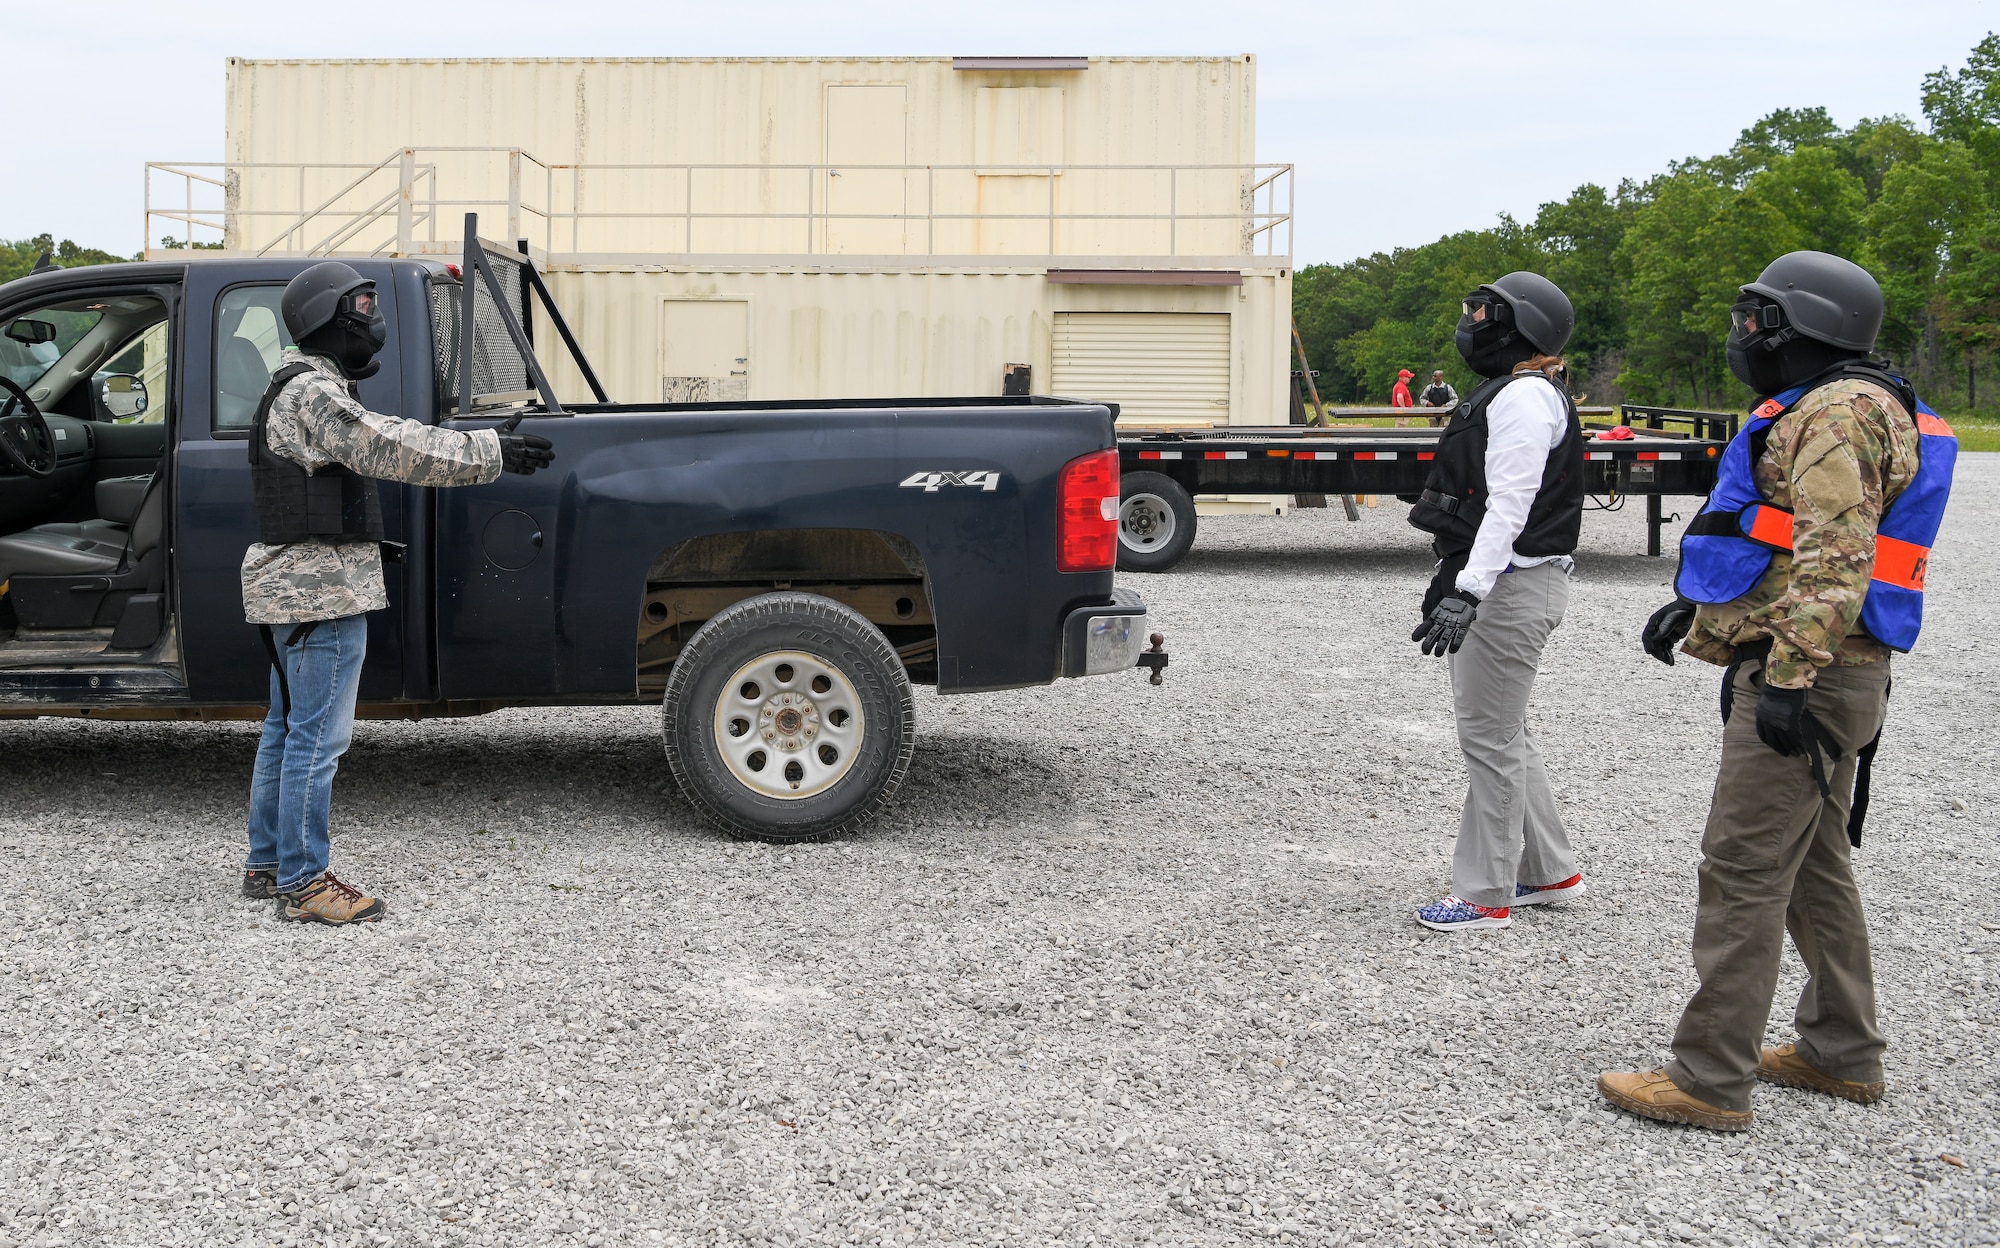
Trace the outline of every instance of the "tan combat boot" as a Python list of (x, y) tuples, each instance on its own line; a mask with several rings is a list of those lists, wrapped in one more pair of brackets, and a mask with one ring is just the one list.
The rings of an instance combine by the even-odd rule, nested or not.
[(386, 904), (340, 881), (329, 871), (292, 892), (278, 894), (277, 917), (282, 920), (338, 925), (379, 920), (386, 914)]
[(1658, 1121), (1691, 1125), (1718, 1131), (1745, 1131), (1753, 1121), (1753, 1112), (1728, 1110), (1707, 1103), (1681, 1090), (1668, 1076), (1662, 1067), (1646, 1072), (1604, 1072), (1597, 1080), (1598, 1092), (1610, 1103), (1629, 1112)]
[(1795, 1044), (1786, 1044), (1775, 1048), (1764, 1047), (1755, 1075), (1761, 1080), (1775, 1084), (1823, 1093), (1861, 1104), (1869, 1104), (1881, 1100), (1886, 1094), (1886, 1081), (1861, 1082), (1841, 1079), (1825, 1073), (1810, 1065), (1799, 1055)]

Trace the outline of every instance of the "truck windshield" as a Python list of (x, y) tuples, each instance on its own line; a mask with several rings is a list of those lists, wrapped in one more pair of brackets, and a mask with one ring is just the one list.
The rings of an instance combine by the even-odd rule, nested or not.
[[(90, 295), (40, 307), (0, 324), (0, 373), (30, 392), (38, 406), (89, 419), (133, 423), (157, 423), (165, 417), (169, 350), (167, 316), (165, 303), (148, 293)], [(81, 386), (86, 392), (65, 407), (59, 407)]]
[(0, 372), (25, 389), (38, 383), (57, 362), (93, 329), (104, 317), (104, 309), (82, 306), (59, 305), (34, 311), (10, 321), (0, 331)]

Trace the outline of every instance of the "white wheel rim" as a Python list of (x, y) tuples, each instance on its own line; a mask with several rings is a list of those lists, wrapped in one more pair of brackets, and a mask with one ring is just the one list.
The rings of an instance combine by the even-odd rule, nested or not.
[(865, 730), (865, 720), (854, 684), (837, 668), (809, 653), (782, 651), (762, 655), (739, 667), (722, 690), (715, 710), (714, 729), (718, 751), (735, 780), (762, 796), (786, 800), (804, 799), (826, 791), (845, 777), (854, 765)]
[(1165, 499), (1150, 493), (1135, 493), (1122, 501), (1119, 512), (1121, 543), (1129, 549), (1141, 552), (1151, 552), (1164, 546), (1172, 540), (1177, 527), (1174, 512)]

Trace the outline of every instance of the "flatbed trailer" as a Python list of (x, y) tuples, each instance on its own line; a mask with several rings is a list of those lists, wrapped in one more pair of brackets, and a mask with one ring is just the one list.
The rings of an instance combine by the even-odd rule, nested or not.
[[(1196, 526), (1194, 500), (1197, 495), (1344, 496), (1353, 519), (1353, 496), (1390, 495), (1412, 504), (1425, 486), (1443, 429), (1324, 425), (1118, 428), (1121, 480), (1119, 568), (1131, 571), (1164, 571), (1179, 562), (1193, 543)], [(1585, 451), (1586, 490), (1601, 506), (1616, 507), (1629, 495), (1647, 499), (1647, 555), (1660, 555), (1664, 496), (1704, 497), (1713, 489), (1720, 452), (1738, 428), (1736, 414), (1628, 406), (1581, 410), (1586, 433), (1596, 435), (1618, 428), (1630, 428), (1631, 435), (1593, 436)], [(1403, 409), (1396, 414), (1423, 417), (1425, 409)]]

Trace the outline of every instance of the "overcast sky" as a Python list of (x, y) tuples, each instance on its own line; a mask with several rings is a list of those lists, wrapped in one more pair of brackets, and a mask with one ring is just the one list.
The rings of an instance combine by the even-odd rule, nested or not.
[(222, 158), (224, 57), (1052, 54), (1257, 54), (1259, 159), (1297, 165), (1298, 262), (1334, 261), (1490, 224), (1504, 211), (1523, 218), (1584, 182), (1648, 176), (1675, 158), (1724, 151), (1742, 128), (1776, 107), (1825, 105), (1840, 123), (1893, 112), (1918, 117), (1922, 74), (1963, 62), (1969, 48), (2000, 22), (2000, 1), (1692, 0), (1592, 3), (1230, 0), (973, 4), (888, 2), (532, 0), (183, 0), (178, 5), (72, 0), (60, 4), (8, 6), (4, 47), (10, 119), (0, 136), (0, 239), (49, 232), (123, 254), (140, 246), (143, 162)]

